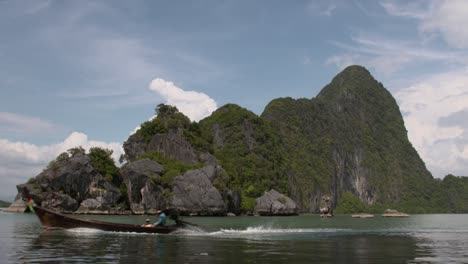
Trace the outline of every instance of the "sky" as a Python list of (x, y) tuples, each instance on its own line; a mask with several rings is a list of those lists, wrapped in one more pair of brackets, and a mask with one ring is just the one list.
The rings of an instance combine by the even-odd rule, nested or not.
[(161, 103), (174, 105), (193, 121), (201, 120), (223, 104), (234, 103), (260, 114), (271, 100), (279, 97), (312, 98), (338, 73), (348, 65), (358, 64), (367, 68), (396, 98), (403, 116), (410, 140), (434, 177), (441, 178), (448, 174), (468, 176), (468, 29), (468, 1), (457, 0), (391, 1), (384, 0), (302, 1), (259, 0), (253, 1), (221, 0), (187, 1), (109, 1), (0, 0), (0, 199), (12, 201), (16, 192), (15, 186), (38, 174), (56, 156), (72, 147), (82, 146), (86, 149), (97, 146), (113, 149), (116, 161), (123, 152), (122, 144), (141, 123), (152, 118), (156, 106)]

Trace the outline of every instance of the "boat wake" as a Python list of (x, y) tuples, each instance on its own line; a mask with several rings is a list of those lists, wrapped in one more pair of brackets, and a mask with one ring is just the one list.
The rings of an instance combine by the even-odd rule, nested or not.
[(70, 229), (66, 229), (67, 232), (75, 233), (80, 234), (89, 234), (105, 232), (105, 231), (97, 229), (87, 228), (74, 228)]
[(261, 226), (257, 226), (255, 227), (249, 227), (245, 230), (233, 229), (222, 229), (218, 231), (210, 233), (212, 235), (228, 235), (235, 234), (256, 235), (256, 234), (260, 235), (265, 234), (265, 235), (276, 234), (281, 234), (314, 233), (332, 233), (341, 231), (345, 231), (347, 229), (327, 229), (319, 228), (321, 229), (307, 228), (298, 228), (286, 229)]
[(262, 239), (272, 237), (277, 238), (283, 236), (287, 237), (291, 235), (305, 235), (310, 234), (325, 235), (327, 234), (332, 235), (336, 233), (341, 233), (350, 231), (346, 229), (320, 228), (280, 228), (268, 226), (254, 226), (252, 227), (248, 227), (245, 229), (222, 229), (215, 231), (205, 231), (201, 229), (195, 228), (185, 229), (175, 232), (180, 235), (191, 236), (204, 236), (226, 238), (239, 238)]
[[(423, 236), (435, 233), (468, 233), (468, 230), (433, 229), (387, 229), (365, 230), (346, 229), (326, 228), (281, 228), (261, 225), (248, 227), (244, 229), (233, 229), (235, 228), (226, 229), (222, 228), (214, 231), (208, 231), (196, 226), (192, 226), (179, 229), (171, 234), (178, 236), (206, 237), (221, 238), (241, 238), (257, 240), (262, 239), (290, 239), (293, 237), (296, 239), (306, 239), (322, 237), (357, 235), (367, 234), (368, 235), (384, 235), (388, 236), (397, 235)], [(116, 232), (104, 231), (96, 229), (86, 228), (74, 228), (65, 230), (65, 231), (78, 236), (92, 236), (104, 233), (144, 236), (149, 235), (162, 235), (160, 234), (139, 233), (129, 232)]]

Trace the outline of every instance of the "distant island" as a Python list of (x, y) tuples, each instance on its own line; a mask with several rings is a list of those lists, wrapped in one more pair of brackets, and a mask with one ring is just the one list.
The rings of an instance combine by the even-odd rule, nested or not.
[(0, 200), (0, 206), (1, 208), (8, 207), (12, 204), (9, 202), (5, 202), (7, 201)]
[(26, 187), (37, 204), (60, 211), (73, 213), (122, 214), (153, 214), (160, 208), (173, 208), (186, 215), (217, 215), (236, 214), (287, 215), (302, 213), (318, 213), (326, 200), (337, 213), (380, 213), (389, 208), (409, 213), (468, 213), (468, 178), (448, 175), (443, 179), (434, 179), (410, 142), (398, 105), (390, 92), (363, 67), (358, 65), (348, 67), (341, 72), (313, 98), (279, 98), (271, 101), (260, 116), (235, 104), (224, 105), (200, 122), (192, 122), (174, 106), (160, 104), (155, 109), (157, 117), (141, 124), (140, 128), (123, 143), (125, 154), (120, 158), (121, 168), (115, 166), (110, 150), (91, 148), (88, 153), (79, 146), (61, 154), (38, 175), (27, 182), (17, 186), (19, 194)]

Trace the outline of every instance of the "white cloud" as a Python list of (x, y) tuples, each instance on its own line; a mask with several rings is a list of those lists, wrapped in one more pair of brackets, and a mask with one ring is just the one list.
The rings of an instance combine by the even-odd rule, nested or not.
[(49, 133), (54, 131), (57, 127), (49, 121), (43, 120), (37, 117), (33, 117), (14, 113), (6, 112), (0, 112), (0, 133), (5, 133), (26, 134), (31, 135), (39, 132), (42, 133)]
[(458, 175), (468, 175), (468, 140), (464, 139), (464, 135), (468, 135), (468, 126), (463, 126), (463, 120), (459, 120), (450, 124), (442, 124), (442, 120), (450, 117), (458, 113), (462, 113), (468, 110), (468, 76), (466, 70), (461, 70), (440, 74), (426, 80), (418, 82), (411, 86), (400, 91), (395, 95), (398, 101), (401, 109), (404, 114), (404, 118), (410, 140), (426, 164), (429, 170), (433, 173), (435, 177), (442, 177), (450, 173)]
[(64, 152), (73, 147), (81, 146), (88, 151), (92, 147), (100, 147), (113, 150), (113, 157), (116, 162), (123, 152), (121, 143), (94, 141), (88, 139), (87, 135), (79, 132), (72, 132), (63, 142), (41, 146), (25, 142), (15, 142), (4, 139), (0, 139), (0, 178), (3, 184), (0, 187), (0, 191), (3, 197), (10, 197), (10, 199), (15, 195), (16, 191), (15, 184), (24, 183), (28, 179), (38, 174), (42, 169), (46, 167), (49, 162), (57, 157), (60, 153)]
[(462, 0), (434, 0), (430, 1), (418, 1), (390, 2), (386, 1), (381, 3), (387, 13), (394, 16), (406, 17), (419, 20), (419, 30), (425, 34), (438, 34), (451, 46), (457, 48), (468, 48), (468, 29), (466, 26), (468, 23), (468, 1)]
[(384, 1), (380, 3), (382, 7), (386, 10), (387, 13), (394, 16), (409, 17), (409, 18), (422, 19), (429, 15), (429, 8), (430, 1), (416, 1), (405, 1), (400, 3), (393, 1)]
[(427, 48), (420, 43), (403, 40), (396, 40), (374, 34), (367, 34), (362, 32), (351, 37), (351, 44), (346, 44), (338, 42), (332, 42), (332, 44), (344, 50), (343, 53), (334, 55), (328, 58), (325, 63), (327, 65), (335, 65), (341, 69), (352, 64), (362, 64), (374, 69), (378, 72), (386, 75), (390, 75), (404, 69), (409, 66), (422, 65), (429, 62), (458, 64), (463, 65), (467, 62), (468, 54), (462, 51), (443, 50)]
[(171, 105), (175, 105), (178, 109), (192, 120), (197, 121), (209, 115), (217, 109), (217, 103), (211, 98), (206, 94), (194, 91), (186, 91), (178, 87), (172, 82), (168, 81), (159, 78), (155, 78), (151, 83), (149, 89), (156, 92), (165, 100), (167, 104)]
[(468, 29), (466, 26), (468, 23), (468, 1), (462, 0), (447, 0), (443, 1), (436, 1), (430, 16), (424, 18), (421, 23), (420, 27), (423, 32), (439, 32), (449, 45), (458, 48), (468, 48)]

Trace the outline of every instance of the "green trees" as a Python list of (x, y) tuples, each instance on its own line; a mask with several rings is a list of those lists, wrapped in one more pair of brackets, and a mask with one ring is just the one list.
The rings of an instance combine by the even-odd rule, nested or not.
[(458, 177), (450, 174), (441, 179), (435, 179), (434, 186), (430, 197), (431, 203), (430, 205), (434, 212), (449, 213), (468, 213), (468, 177)]
[(345, 214), (352, 213), (361, 213), (366, 212), (368, 211), (367, 207), (360, 199), (349, 192), (344, 192), (346, 193), (343, 193), (340, 199), (338, 207), (335, 210), (336, 213), (341, 213)]
[(172, 158), (166, 157), (162, 155), (155, 151), (151, 151), (144, 154), (137, 159), (143, 159), (147, 158), (156, 161), (164, 167), (164, 172), (162, 176), (162, 180), (161, 184), (167, 187), (172, 186), (173, 180), (174, 177), (182, 174), (189, 170), (196, 169), (203, 167), (203, 164), (197, 164), (191, 165), (185, 164), (179, 161)]
[(242, 206), (244, 210), (252, 210), (255, 203), (255, 199), (273, 188), (285, 194), (289, 194), (287, 175), (287, 170), (286, 155), (283, 151), (281, 139), (276, 131), (260, 117), (248, 110), (232, 103), (221, 107), (199, 123), (201, 132), (202, 130), (206, 138), (210, 138), (212, 141), (211, 146), (213, 155), (219, 160), (220, 164), (226, 171), (229, 176), (227, 183), (227, 188), (240, 191), (242, 195)]
[(108, 149), (104, 149), (97, 147), (92, 147), (87, 155), (91, 159), (91, 163), (93, 166), (108, 182), (115, 183), (119, 180), (117, 178), (118, 176), (118, 169), (115, 165), (115, 163), (111, 155), (112, 155), (113, 151)]
[(139, 129), (135, 132), (135, 135), (141, 138), (145, 143), (149, 143), (152, 138), (157, 134), (161, 134), (166, 133), (170, 130), (184, 129), (186, 130), (190, 129), (191, 123), (188, 117), (179, 112), (179, 110), (174, 106), (167, 105), (163, 104), (159, 104), (155, 109), (156, 116), (151, 120), (145, 122), (141, 124)]

